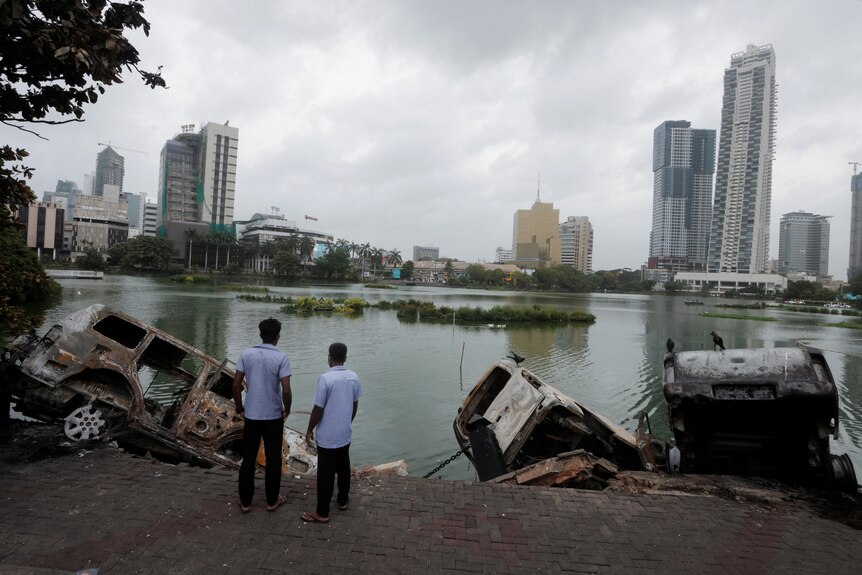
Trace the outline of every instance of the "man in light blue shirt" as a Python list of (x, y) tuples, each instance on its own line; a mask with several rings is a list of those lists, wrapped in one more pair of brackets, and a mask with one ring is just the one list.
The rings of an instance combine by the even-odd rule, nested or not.
[(349, 451), (352, 435), (352, 422), (357, 412), (359, 399), (363, 394), (357, 374), (343, 367), (347, 356), (347, 346), (342, 343), (333, 343), (329, 348), (328, 362), (330, 369), (319, 377), (314, 399), (314, 405), (307, 430), (306, 441), (311, 446), (314, 440), (314, 429), (317, 428), (318, 473), (317, 478), (317, 507), (314, 513), (303, 512), (301, 516), (305, 522), (328, 523), (336, 474), (338, 479), (337, 503), (340, 510), (347, 510), (349, 502), (350, 478), (351, 471)]
[[(284, 421), (290, 412), (292, 400), (290, 381), (292, 372), (289, 358), (275, 347), (279, 340), (281, 325), (277, 319), (269, 318), (260, 322), (259, 327), (262, 344), (246, 349), (238, 358), (233, 385), (233, 396), (237, 413), (243, 416), (245, 420), (243, 431), (243, 456), (239, 477), (240, 508), (243, 513), (250, 511), (255, 488), (254, 477), (258, 450), (262, 438), (266, 457), (265, 480), (267, 511), (275, 511), (285, 500), (280, 491)], [(247, 385), (244, 409), (242, 397), (242, 383), (244, 376)]]

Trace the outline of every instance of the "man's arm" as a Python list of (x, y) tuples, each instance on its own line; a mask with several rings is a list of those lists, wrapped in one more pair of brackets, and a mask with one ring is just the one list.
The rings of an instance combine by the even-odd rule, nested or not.
[(323, 412), (323, 408), (316, 405), (313, 408), (309, 421), (308, 428), (306, 434), (306, 442), (310, 445), (314, 438), (314, 430), (322, 418)]
[(357, 400), (353, 402), (353, 407), (351, 421), (352, 422), (355, 417), (357, 413), (358, 407), (358, 400)]
[(289, 414), (291, 410), (292, 400), (292, 394), (290, 384), (290, 376), (280, 378), (282, 389), (283, 410), (282, 419), (285, 419)]
[(242, 414), (244, 410), (242, 402), (242, 382), (245, 374), (242, 371), (236, 370), (232, 386), (233, 396), (236, 408), (237, 414)]

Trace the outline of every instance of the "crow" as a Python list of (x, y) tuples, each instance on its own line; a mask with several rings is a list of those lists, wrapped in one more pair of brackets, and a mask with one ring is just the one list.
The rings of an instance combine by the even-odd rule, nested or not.
[(509, 356), (508, 357), (517, 363), (515, 364), (518, 365), (526, 359), (513, 351), (511, 351)]
[(716, 347), (723, 352), (725, 349), (722, 338), (714, 331), (712, 331), (711, 334), (714, 346), (714, 351)]
[(670, 338), (668, 338), (666, 342), (666, 346), (668, 354), (669, 353), (673, 353), (674, 345), (675, 347), (675, 342)]

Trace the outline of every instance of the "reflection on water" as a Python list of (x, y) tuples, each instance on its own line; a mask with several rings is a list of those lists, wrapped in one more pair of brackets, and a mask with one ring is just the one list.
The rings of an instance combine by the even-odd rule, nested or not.
[[(702, 311), (722, 312), (714, 306), (721, 300), (709, 299), (706, 306), (684, 306), (682, 297), (600, 294), (581, 295), (531, 294), (422, 287), (383, 290), (352, 286), (275, 286), (271, 291), (281, 295), (312, 295), (318, 297), (359, 296), (371, 301), (416, 298), (447, 306), (540, 305), (569, 310), (583, 309), (597, 316), (594, 325), (509, 325), (505, 328), (398, 320), (394, 312), (369, 309), (359, 316), (320, 315), (304, 317), (282, 314), (278, 305), (247, 302), (212, 286), (174, 284), (164, 279), (110, 275), (104, 281), (61, 280), (65, 296), (60, 304), (46, 313), (47, 325), (91, 303), (105, 303), (131, 314), (195, 346), (218, 359), (235, 360), (244, 348), (259, 342), (257, 323), (270, 315), (283, 322), (280, 348), (289, 355), (293, 369), (294, 411), (287, 424), (304, 432), (309, 410), (317, 378), (327, 367), (327, 346), (335, 340), (348, 344), (348, 366), (359, 373), (365, 394), (356, 419), (352, 456), (355, 464), (370, 464), (405, 458), (413, 474), (422, 475), (457, 450), (452, 429), (453, 419), (466, 394), (494, 361), (512, 351), (526, 358), (524, 366), (552, 385), (627, 428), (634, 429), (639, 411), (647, 410), (655, 433), (669, 437), (661, 385), (661, 362), (668, 336), (676, 342), (676, 351), (711, 349), (710, 330), (721, 334), (727, 347), (791, 346), (801, 339), (824, 349), (841, 393), (841, 430), (833, 451), (850, 454), (858, 471), (862, 468), (862, 344), (841, 328), (820, 326), (823, 321), (837, 322), (841, 318), (770, 310), (732, 310), (742, 315), (775, 317), (775, 322), (700, 317)], [(141, 382), (158, 401), (169, 401), (174, 389), (171, 383), (142, 371)], [(444, 469), (447, 478), (473, 478), (473, 471), (463, 457)]]

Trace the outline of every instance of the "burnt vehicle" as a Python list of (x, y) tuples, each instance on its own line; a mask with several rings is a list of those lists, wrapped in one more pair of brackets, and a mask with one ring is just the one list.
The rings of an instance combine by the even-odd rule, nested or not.
[(829, 436), (837, 436), (839, 421), (838, 398), (835, 382), (823, 354), (813, 349), (789, 348), (735, 349), (723, 351), (693, 351), (665, 354), (663, 362), (663, 393), (667, 404), (669, 424), (678, 446), (681, 472), (769, 476), (793, 482), (812, 481), (833, 489), (853, 492), (857, 489), (855, 471), (848, 455), (837, 456), (830, 453)]
[(513, 354), (510, 358), (498, 361), (480, 378), (459, 409), (453, 425), (455, 434), (460, 447), (475, 466), (480, 480), (485, 481), (530, 468), (538, 463), (559, 456), (568, 460), (573, 453), (590, 454), (611, 463), (613, 468), (623, 470), (651, 470), (664, 465), (665, 445), (644, 432), (636, 436), (557, 390), (520, 365), (523, 359)]
[[(65, 434), (74, 441), (108, 436), (130, 451), (146, 452), (167, 461), (240, 468), (243, 420), (236, 414), (232, 394), (233, 371), (227, 359), (219, 361), (164, 332), (125, 314), (101, 305), (93, 305), (74, 314), (53, 326), (41, 338), (33, 332), (18, 337), (5, 351), (0, 368), (0, 385), (17, 411), (26, 416), (47, 422), (64, 422)], [(295, 473), (316, 473), (316, 454), (305, 445), (303, 433), (284, 427), (283, 471)], [(158, 377), (174, 390), (172, 402), (164, 405), (146, 396), (140, 380), (145, 376), (152, 382)]]

